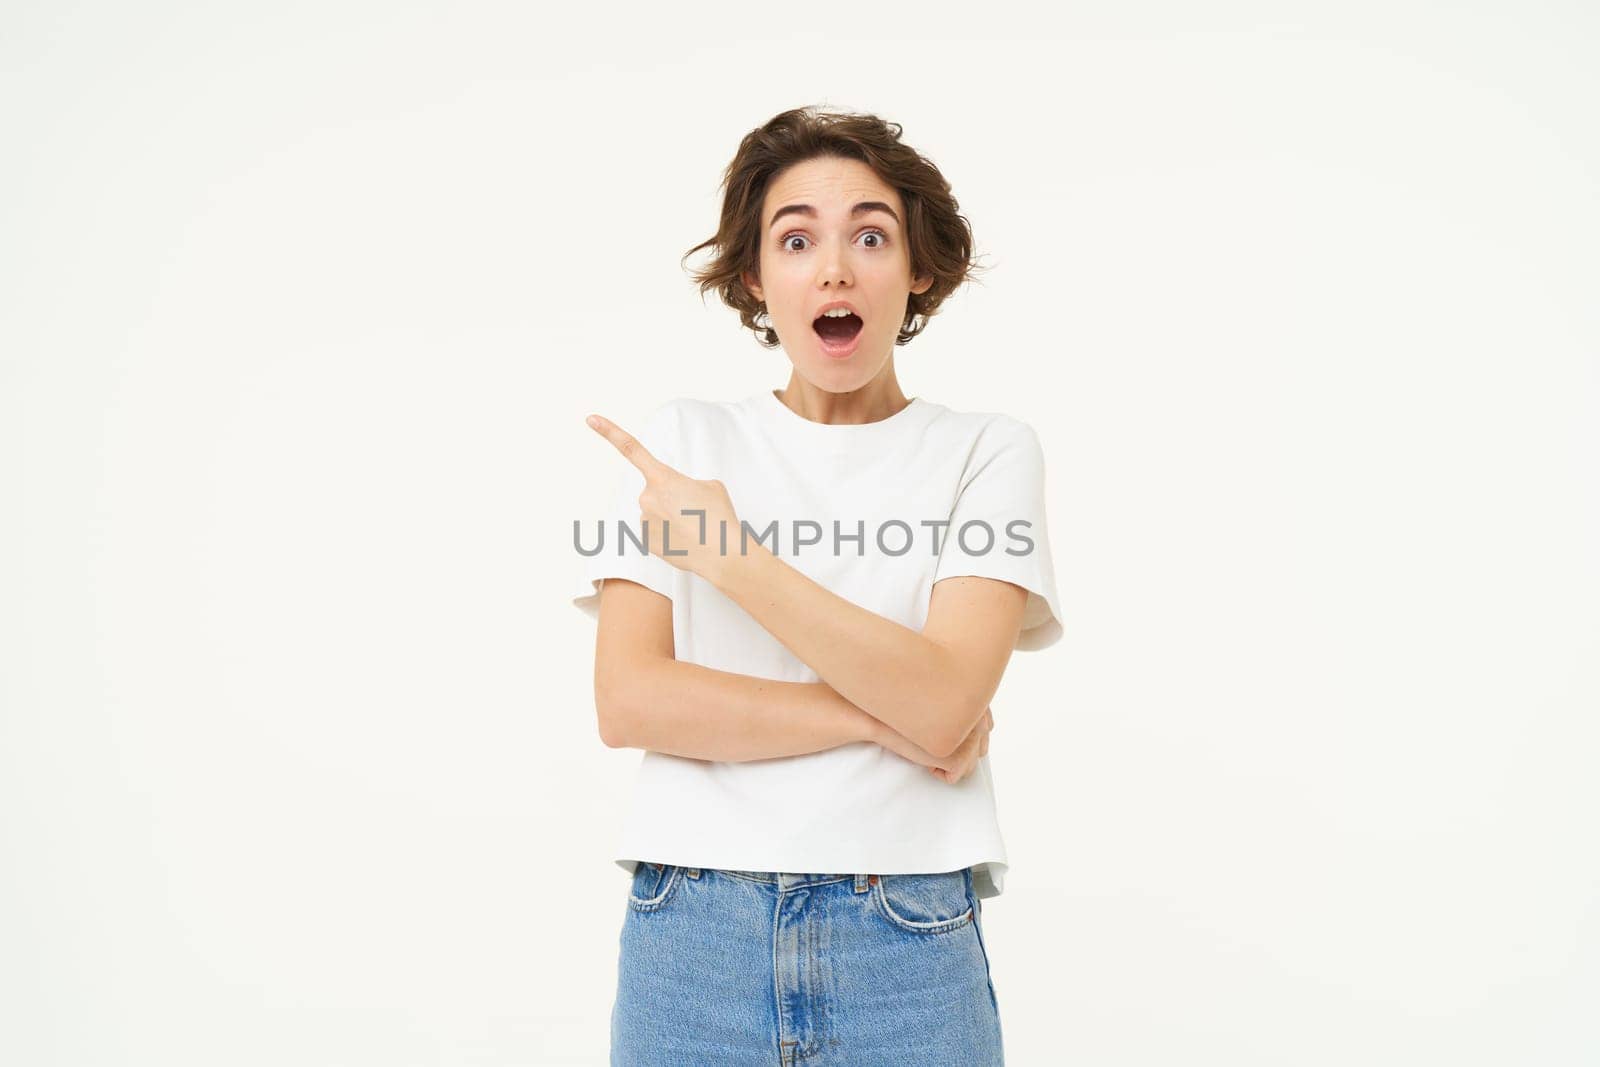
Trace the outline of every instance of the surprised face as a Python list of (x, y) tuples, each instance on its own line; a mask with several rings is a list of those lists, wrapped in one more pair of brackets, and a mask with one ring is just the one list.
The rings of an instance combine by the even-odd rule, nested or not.
[(829, 392), (853, 392), (874, 379), (891, 358), (910, 294), (926, 292), (933, 277), (912, 278), (904, 225), (904, 208), (898, 192), (861, 161), (828, 157), (803, 161), (780, 173), (769, 185), (763, 203), (759, 279), (746, 275), (745, 286), (766, 304), (771, 325), (790, 360), (803, 377)]

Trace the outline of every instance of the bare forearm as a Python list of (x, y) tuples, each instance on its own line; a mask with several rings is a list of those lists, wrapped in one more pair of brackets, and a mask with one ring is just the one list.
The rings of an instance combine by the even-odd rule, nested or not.
[(991, 694), (969, 694), (962, 690), (963, 677), (946, 649), (913, 630), (840, 597), (781, 560), (758, 544), (745, 555), (730, 555), (711, 578), (718, 588), (813, 670), (843, 699), (930, 751), (942, 754), (950, 748), (952, 727), (971, 720)]
[(877, 740), (884, 726), (825, 683), (785, 682), (712, 669), (697, 664), (662, 658), (643, 661), (632, 668), (612, 699), (611, 714), (618, 726), (612, 746), (638, 748), (698, 759), (737, 762), (818, 752), (848, 743)]

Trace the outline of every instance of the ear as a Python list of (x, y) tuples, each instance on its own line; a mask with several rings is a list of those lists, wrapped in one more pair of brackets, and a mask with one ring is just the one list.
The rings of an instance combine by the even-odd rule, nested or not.
[(910, 288), (910, 291), (915, 294), (920, 295), (928, 291), (932, 286), (934, 279), (933, 275), (928, 274), (917, 277)]
[(758, 281), (753, 275), (748, 272), (744, 272), (741, 276), (741, 280), (749, 292), (759, 301), (764, 301), (764, 297), (762, 289)]

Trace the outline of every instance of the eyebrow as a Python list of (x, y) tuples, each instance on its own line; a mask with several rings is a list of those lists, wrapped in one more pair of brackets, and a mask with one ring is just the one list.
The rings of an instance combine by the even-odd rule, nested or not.
[[(871, 212), (878, 211), (888, 214), (897, 224), (901, 224), (898, 216), (887, 203), (876, 201), (863, 201), (855, 204), (850, 211), (850, 217), (854, 218)], [(818, 213), (811, 204), (790, 204), (778, 209), (768, 224), (769, 229), (785, 216), (793, 214), (801, 215), (815, 219)]]

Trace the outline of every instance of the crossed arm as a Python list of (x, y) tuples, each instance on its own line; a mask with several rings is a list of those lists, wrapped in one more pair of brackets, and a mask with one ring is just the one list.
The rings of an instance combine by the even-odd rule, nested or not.
[(738, 761), (815, 752), (856, 741), (871, 741), (904, 754), (907, 741), (935, 756), (949, 756), (984, 715), (1000, 681), (1021, 625), (1027, 590), (1007, 582), (978, 577), (954, 577), (935, 584), (926, 625), (920, 633), (867, 610), (827, 590), (763, 549), (747, 557), (748, 569), (719, 575), (718, 586), (824, 680), (816, 683), (782, 682), (703, 667), (674, 659), (671, 601), (634, 582), (612, 579), (603, 585), (595, 662), (595, 688), (602, 740), (614, 747), (635, 747), (701, 759)]
[[(783, 683), (683, 663), (674, 658), (670, 600), (634, 582), (606, 581), (602, 589), (594, 684), (602, 736), (612, 746), (637, 747), (706, 759), (753, 759), (817, 751), (853, 741), (873, 740), (891, 749), (909, 743), (939, 759), (952, 754), (986, 715), (1020, 631), (1028, 591), (1014, 583), (974, 576), (952, 577), (935, 583), (924, 628), (919, 632), (861, 607), (820, 585), (758, 543), (745, 554), (719, 553), (704, 531), (740, 528), (729, 496), (722, 482), (689, 478), (650, 454), (640, 441), (598, 415), (588, 422), (645, 476), (640, 505), (654, 554), (711, 582), (818, 675), (822, 683)], [(664, 525), (698, 515), (700, 536), (675, 552), (665, 552)]]

